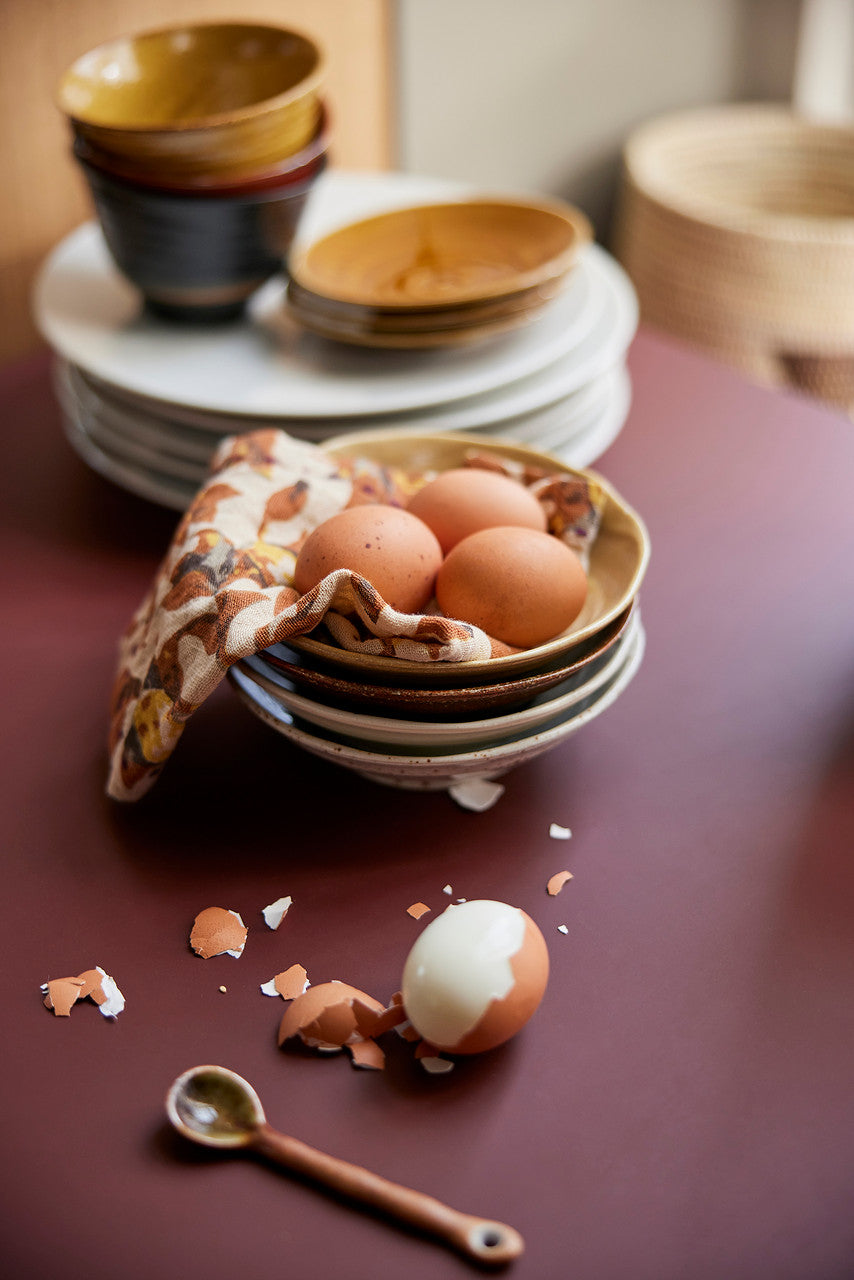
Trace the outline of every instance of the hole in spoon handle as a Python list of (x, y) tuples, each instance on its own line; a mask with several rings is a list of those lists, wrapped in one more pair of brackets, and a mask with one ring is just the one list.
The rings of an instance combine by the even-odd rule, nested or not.
[(515, 1230), (505, 1224), (462, 1213), (426, 1194), (390, 1181), (361, 1167), (319, 1151), (296, 1139), (278, 1132), (265, 1123), (254, 1131), (252, 1146), (257, 1152), (354, 1200), (361, 1202), (446, 1241), (471, 1258), (494, 1265), (500, 1265), (511, 1261), (522, 1253), (524, 1246), (522, 1238)]
[(524, 1248), (522, 1237), (512, 1227), (500, 1222), (474, 1218), (469, 1218), (465, 1230), (465, 1240), (458, 1243), (466, 1252), (480, 1261), (502, 1266), (520, 1256)]

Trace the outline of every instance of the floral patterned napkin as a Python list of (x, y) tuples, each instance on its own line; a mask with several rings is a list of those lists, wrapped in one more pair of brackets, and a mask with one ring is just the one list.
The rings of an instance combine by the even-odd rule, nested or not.
[[(273, 644), (308, 633), (325, 621), (337, 644), (348, 649), (417, 661), (470, 662), (509, 652), (473, 625), (439, 616), (402, 614), (389, 607), (365, 578), (348, 570), (336, 571), (301, 597), (290, 584), (300, 543), (317, 524), (354, 502), (388, 502), (402, 505), (424, 479), (361, 460), (337, 461), (318, 447), (289, 437), (284, 431), (269, 429), (224, 439), (214, 456), (209, 478), (183, 516), (152, 585), (121, 640), (111, 706), (108, 795), (120, 801), (135, 801), (150, 789), (176, 745), (187, 721), (219, 684), (231, 664)], [(572, 476), (525, 475), (488, 451), (470, 459), (471, 464), (509, 470), (525, 483), (533, 481), (549, 512), (550, 528), (585, 555), (596, 535), (602, 506), (595, 484)]]

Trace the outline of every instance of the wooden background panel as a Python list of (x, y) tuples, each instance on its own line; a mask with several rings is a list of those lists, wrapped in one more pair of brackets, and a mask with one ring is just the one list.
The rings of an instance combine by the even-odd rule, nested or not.
[(323, 45), (328, 63), (326, 99), (331, 116), (331, 157), (336, 165), (349, 168), (387, 168), (392, 162), (394, 149), (391, 72), (390, 11), (393, 0), (255, 0), (247, 7), (210, 0), (0, 0), (0, 115), (5, 125), (0, 142), (3, 193), (0, 199), (0, 364), (43, 345), (29, 314), (33, 277), (48, 251), (70, 230), (92, 214), (88, 194), (69, 153), (69, 128), (54, 103), (55, 85), (66, 66), (83, 52), (101, 42), (129, 32), (195, 20), (240, 18), (268, 20), (304, 31)]

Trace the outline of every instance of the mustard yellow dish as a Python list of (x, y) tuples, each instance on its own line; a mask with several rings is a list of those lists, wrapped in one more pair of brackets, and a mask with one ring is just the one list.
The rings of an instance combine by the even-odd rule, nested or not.
[(320, 92), (324, 71), (322, 52), (310, 38), (288, 29), (257, 23), (221, 22), (167, 28), (119, 38), (86, 52), (67, 69), (57, 86), (57, 101), (77, 135), (108, 152), (149, 165), (154, 172), (169, 173), (185, 168), (213, 171), (275, 163), (304, 146), (317, 130), (321, 111)]

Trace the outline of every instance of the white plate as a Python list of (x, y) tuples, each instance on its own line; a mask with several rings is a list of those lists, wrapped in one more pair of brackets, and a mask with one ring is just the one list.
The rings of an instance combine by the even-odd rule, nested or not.
[[(84, 412), (95, 414), (115, 431), (149, 444), (177, 457), (206, 462), (223, 435), (251, 430), (258, 425), (257, 420), (208, 415), (206, 431), (186, 425), (174, 416), (150, 410), (148, 401), (119, 392), (61, 357), (54, 365), (58, 390), (73, 396)], [(542, 432), (559, 423), (568, 427), (586, 427), (594, 410), (598, 412), (612, 394), (615, 370), (608, 369), (580, 387), (525, 412), (495, 419), (491, 413), (470, 415), (478, 421), (473, 430), (497, 435), (512, 431), (512, 438), (520, 442), (535, 442)], [(330, 438), (330, 421), (283, 419), (274, 422), (295, 437), (318, 442)], [(429, 432), (434, 419), (416, 415), (390, 415), (382, 419), (383, 427), (396, 432)]]
[[(138, 293), (115, 269), (97, 223), (85, 223), (59, 244), (42, 268), (34, 289), (34, 316), (45, 339), (65, 358), (112, 385), (165, 403), (239, 416), (310, 418), (390, 414), (446, 404), (511, 385), (576, 352), (572, 375), (579, 387), (614, 361), (629, 343), (637, 322), (636, 294), (623, 270), (599, 245), (587, 245), (565, 293), (546, 306), (541, 317), (525, 328), (471, 348), (425, 352), (377, 351), (353, 348), (302, 332), (287, 315), (283, 303), (284, 277), (270, 281), (253, 297), (246, 319), (225, 325), (170, 324), (142, 313)], [(323, 176), (312, 196), (306, 222), (306, 235), (332, 217), (347, 222), (367, 201), (375, 207), (447, 194), (449, 184), (397, 174), (344, 175), (333, 171)], [(606, 290), (613, 306), (609, 323), (590, 330), (596, 290)]]
[(594, 675), (572, 689), (560, 684), (538, 696), (526, 708), (481, 719), (456, 721), (409, 720), (354, 711), (321, 702), (299, 693), (294, 684), (268, 664), (250, 659), (237, 663), (237, 669), (275, 701), (284, 712), (311, 726), (311, 732), (344, 736), (353, 743), (382, 744), (424, 752), (444, 752), (466, 746), (486, 746), (517, 738), (572, 711), (614, 679), (631, 656), (640, 624), (640, 616), (637, 610), (605, 665)]
[[(144, 430), (123, 431), (108, 416), (74, 396), (73, 385), (64, 377), (61, 365), (56, 371), (55, 384), (67, 438), (84, 461), (100, 474), (129, 491), (174, 510), (183, 511), (207, 476), (206, 461), (176, 457), (173, 451), (147, 437)], [(613, 376), (613, 385), (605, 404), (599, 407), (592, 421), (561, 427), (548, 451), (569, 466), (583, 468), (591, 466), (619, 434), (627, 417), (631, 396), (631, 385), (627, 371), (621, 368)], [(495, 437), (513, 440), (512, 428), (507, 428)]]
[(535, 732), (496, 746), (462, 752), (436, 755), (398, 755), (355, 748), (341, 741), (326, 740), (293, 725), (278, 703), (241, 671), (234, 668), (229, 669), (230, 682), (245, 705), (266, 724), (298, 746), (330, 762), (344, 766), (375, 782), (404, 789), (421, 790), (443, 790), (464, 779), (478, 777), (490, 779), (502, 776), (512, 769), (544, 753), (576, 733), (611, 706), (628, 686), (640, 667), (645, 647), (645, 634), (641, 625), (636, 638), (634, 649), (618, 675), (595, 702), (582, 713), (574, 716), (571, 710), (561, 719)]
[(609, 370), (595, 378), (583, 388), (564, 397), (553, 403), (511, 418), (506, 421), (476, 429), (476, 433), (483, 432), (537, 448), (537, 443), (543, 435), (559, 426), (583, 429), (608, 401), (613, 393), (615, 370)]
[(552, 454), (566, 464), (576, 468), (586, 468), (592, 466), (616, 439), (624, 426), (631, 406), (632, 390), (630, 377), (625, 367), (617, 373), (612, 391), (606, 404), (602, 406), (593, 421), (582, 429), (575, 427), (564, 434), (556, 431), (549, 437), (548, 441), (544, 438), (537, 441), (536, 448)]
[[(582, 342), (584, 351), (596, 349), (605, 373), (591, 372), (588, 381), (584, 378), (591, 366), (581, 365), (573, 352), (530, 376), (500, 388), (442, 406), (381, 416), (382, 427), (428, 434), (457, 430), (485, 430), (563, 402), (568, 408), (584, 403), (608, 374), (608, 356), (614, 356), (612, 363), (621, 362), (637, 324), (637, 308), (616, 289), (596, 288), (596, 325)], [(82, 380), (99, 399), (125, 411), (127, 415), (166, 429), (174, 428), (188, 443), (212, 432), (218, 440), (225, 434), (248, 432), (260, 425), (257, 417), (217, 413), (153, 400), (102, 381), (89, 372), (67, 362), (76, 379)], [(298, 438), (321, 441), (347, 430), (365, 429), (365, 415), (337, 418), (283, 416), (261, 420), (261, 426), (277, 425)], [(368, 422), (373, 429), (377, 420), (371, 415)]]
[(128, 439), (125, 435), (116, 432), (98, 417), (89, 416), (86, 420), (85, 430), (91, 441), (115, 457), (143, 471), (151, 471), (177, 481), (187, 483), (194, 491), (201, 487), (207, 477), (209, 469), (205, 464), (175, 457), (136, 439)]
[[(614, 369), (596, 377), (585, 387), (553, 403), (497, 423), (485, 422), (472, 427), (466, 434), (508, 440), (537, 449), (545, 435), (558, 433), (567, 438), (575, 431), (583, 431), (599, 417), (614, 396), (618, 371)], [(412, 425), (411, 420), (402, 425), (387, 429), (396, 436), (431, 434), (422, 424)], [(339, 438), (358, 442), (360, 435), (366, 434), (373, 438), (378, 430), (386, 428), (385, 421), (382, 428), (373, 427), (366, 433), (355, 431), (338, 433)]]
[(189, 504), (198, 486), (175, 479), (160, 472), (131, 463), (107, 451), (91, 439), (84, 425), (73, 413), (63, 408), (62, 419), (63, 427), (68, 441), (85, 463), (94, 471), (128, 491), (167, 508), (183, 512)]
[(144, 471), (153, 471), (165, 477), (190, 484), (194, 489), (199, 487), (208, 473), (208, 457), (192, 459), (177, 456), (159, 443), (154, 443), (135, 432), (129, 432), (113, 424), (108, 409), (77, 396), (69, 380), (63, 378), (62, 371), (57, 369), (54, 378), (54, 387), (61, 407), (69, 418), (73, 419), (91, 442), (122, 462)]
[(111, 395), (102, 383), (91, 379), (83, 370), (60, 359), (54, 365), (54, 382), (58, 395), (70, 395), (82, 413), (97, 414), (101, 421), (115, 432), (162, 450), (166, 454), (206, 465), (225, 432), (216, 434), (201, 432), (145, 411)]

